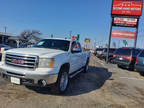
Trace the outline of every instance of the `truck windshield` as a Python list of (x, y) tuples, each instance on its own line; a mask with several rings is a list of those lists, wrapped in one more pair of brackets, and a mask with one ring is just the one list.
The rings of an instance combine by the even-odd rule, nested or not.
[(50, 39), (46, 39), (42, 40), (38, 42), (34, 45), (32, 46), (34, 47), (41, 48), (45, 48), (56, 49), (66, 51), (70, 50), (69, 49), (69, 47), (70, 41), (64, 40)]

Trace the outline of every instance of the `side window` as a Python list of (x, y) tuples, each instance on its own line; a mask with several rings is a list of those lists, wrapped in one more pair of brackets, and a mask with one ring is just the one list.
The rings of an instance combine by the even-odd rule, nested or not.
[(80, 44), (75, 42), (72, 43), (72, 49), (71, 47), (72, 53), (77, 53), (81, 52), (82, 49), (81, 48)]
[(137, 56), (140, 52), (140, 50), (134, 50), (134, 54), (133, 52), (134, 56)]
[(76, 42), (73, 42), (72, 44), (72, 48), (70, 49), (73, 49), (77, 47), (76, 44)]
[(142, 51), (139, 56), (140, 57), (144, 57), (144, 51)]

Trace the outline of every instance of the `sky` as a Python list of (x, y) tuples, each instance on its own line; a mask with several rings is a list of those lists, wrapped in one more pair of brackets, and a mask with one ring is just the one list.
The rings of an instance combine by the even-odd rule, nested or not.
[[(107, 43), (108, 39), (110, 26), (111, 16), (111, 8), (112, 0), (0, 0), (0, 32), (4, 32), (4, 28), (6, 25), (7, 29), (7, 32), (16, 35), (18, 35), (25, 30), (38, 30), (43, 34), (42, 37), (44, 38), (48, 38), (52, 34), (57, 38), (62, 38), (69, 37), (70, 30), (71, 32), (72, 30), (72, 35), (75, 35), (80, 34), (80, 41), (83, 45), (85, 37), (86, 38), (90, 38), (91, 40), (91, 46), (93, 46), (95, 41), (96, 41), (96, 45), (104, 45)], [(144, 16), (141, 16), (139, 28), (138, 42), (137, 46), (139, 47), (143, 47), (144, 45), (143, 40), (144, 42), (144, 24), (143, 22)], [(122, 46), (122, 40), (126, 40), (124, 39), (116, 38), (112, 38), (112, 43), (114, 42), (118, 43), (119, 41), (121, 46)], [(129, 46), (133, 46), (134, 42), (132, 39), (126, 39), (128, 42)], [(125, 29), (132, 30), (128, 28), (127, 28)]]

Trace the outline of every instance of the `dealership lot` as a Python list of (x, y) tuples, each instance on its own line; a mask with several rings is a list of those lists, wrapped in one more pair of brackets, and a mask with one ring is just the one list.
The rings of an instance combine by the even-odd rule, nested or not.
[(0, 78), (0, 108), (17, 108), (19, 107), (24, 108), (28, 107), (35, 108), (61, 108), (59, 107), (65, 108), (69, 108), (67, 107), (74, 108), (89, 108), (87, 107), (93, 108), (97, 107), (102, 108), (112, 108), (110, 107), (116, 108), (125, 108), (129, 107), (134, 108), (142, 108), (144, 104), (144, 77), (140, 75), (136, 72), (125, 70), (119, 69), (116, 65), (110, 64), (105, 64), (105, 62), (98, 59), (95, 56), (91, 55), (91, 58), (89, 66), (90, 67), (88, 73), (81, 73), (70, 81), (71, 85), (68, 89), (68, 91), (63, 95), (55, 95), (50, 92), (49, 88), (41, 89), (43, 88), (36, 88), (21, 86), (14, 85), (7, 82)]

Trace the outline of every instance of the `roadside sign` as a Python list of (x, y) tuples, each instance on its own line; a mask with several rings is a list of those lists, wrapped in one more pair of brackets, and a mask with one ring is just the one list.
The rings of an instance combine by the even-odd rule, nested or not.
[(118, 26), (131, 27), (136, 27), (138, 23), (136, 22), (138, 22), (137, 18), (128, 18), (118, 17), (114, 17), (113, 20), (113, 26)]
[(77, 34), (77, 37), (76, 37), (79, 42), (80, 39), (80, 34)]
[(141, 16), (142, 12), (143, 2), (143, 0), (113, 0), (112, 11), (112, 15), (120, 15), (135, 16)]
[(136, 33), (131, 31), (127, 31), (117, 30), (112, 30), (112, 37), (117, 37), (124, 38), (135, 39), (135, 37)]
[(89, 38), (85, 38), (85, 43), (89, 44), (90, 43), (90, 39)]
[(74, 36), (72, 36), (72, 40), (75, 40), (77, 38)]
[[(113, 0), (112, 4), (111, 15), (111, 21), (109, 37), (108, 42), (107, 54), (106, 61), (108, 64), (109, 56), (109, 51), (111, 43), (111, 38), (114, 37), (127, 38), (131, 39), (135, 39), (134, 42), (134, 47), (136, 47), (138, 34), (138, 29), (140, 16), (142, 15), (143, 1), (144, 0)], [(136, 31), (134, 32), (128, 31), (116, 30), (112, 30), (113, 28), (113, 26), (130, 27), (135, 27), (136, 29)]]

